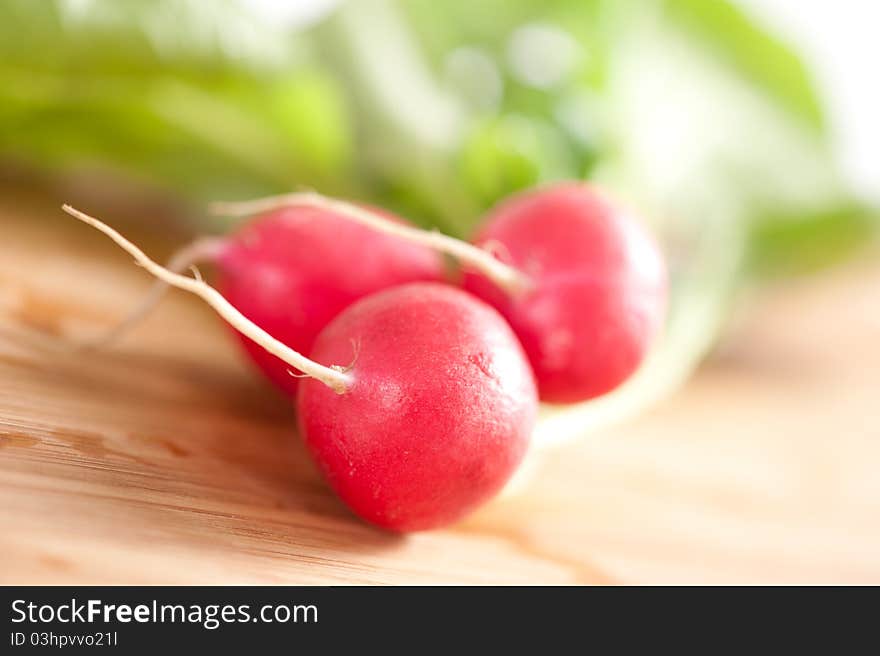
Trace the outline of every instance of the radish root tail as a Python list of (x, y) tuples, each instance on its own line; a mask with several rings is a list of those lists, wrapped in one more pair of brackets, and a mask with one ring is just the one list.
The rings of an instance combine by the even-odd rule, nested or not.
[(315, 192), (295, 192), (286, 194), (239, 202), (214, 202), (210, 207), (213, 213), (231, 216), (246, 216), (297, 205), (329, 210), (375, 230), (396, 236), (408, 241), (419, 244), (451, 256), (485, 275), (504, 291), (513, 296), (523, 293), (532, 286), (528, 276), (517, 269), (498, 260), (491, 252), (469, 243), (435, 231), (429, 231), (397, 223), (372, 211), (348, 202), (326, 197)]
[[(122, 337), (143, 320), (160, 302), (169, 288), (169, 283), (157, 279), (150, 290), (140, 303), (121, 321), (102, 335), (79, 345), (79, 350), (86, 351), (92, 351), (104, 349)], [(195, 268), (195, 263), (199, 261), (212, 260), (220, 253), (225, 243), (224, 239), (205, 237), (196, 240), (176, 252), (167, 262), (165, 268), (174, 273), (179, 273), (187, 269), (194, 270), (194, 274), (197, 279), (202, 279)]]
[(311, 360), (277, 340), (245, 317), (215, 289), (203, 281), (187, 277), (169, 270), (150, 259), (142, 250), (108, 225), (68, 205), (64, 205), (63, 210), (75, 218), (93, 227), (106, 235), (134, 258), (136, 263), (157, 278), (171, 286), (187, 291), (201, 298), (209, 305), (226, 321), (244, 335), (294, 368), (323, 383), (339, 394), (345, 393), (353, 382), (352, 376), (335, 368), (322, 365)]

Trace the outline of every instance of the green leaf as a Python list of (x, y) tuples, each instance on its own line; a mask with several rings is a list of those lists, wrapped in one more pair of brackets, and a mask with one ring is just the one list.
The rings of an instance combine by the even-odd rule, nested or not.
[(665, 0), (666, 15), (698, 37), (716, 54), (792, 113), (820, 132), (824, 130), (825, 124), (822, 108), (806, 68), (796, 53), (786, 44), (757, 25), (740, 9), (727, 0)]
[(514, 114), (509, 114), (481, 123), (471, 134), (464, 146), (461, 157), (461, 171), (465, 184), (480, 200), (482, 207), (488, 207), (509, 194), (526, 187), (552, 180), (576, 178), (581, 175), (569, 144), (553, 126), (537, 118)]
[(0, 5), (0, 153), (52, 171), (101, 168), (118, 169), (133, 178), (200, 200), (223, 194), (257, 195), (308, 185), (343, 194), (350, 188), (348, 172), (352, 140), (348, 108), (332, 77), (311, 61), (305, 41), (286, 30), (260, 22), (232, 0), (95, 0), (80, 2), (10, 0)]
[(811, 213), (803, 214), (767, 216), (756, 222), (750, 235), (750, 270), (756, 275), (787, 275), (811, 272), (841, 261), (876, 237), (880, 218), (877, 210), (854, 204), (846, 204), (820, 209)]

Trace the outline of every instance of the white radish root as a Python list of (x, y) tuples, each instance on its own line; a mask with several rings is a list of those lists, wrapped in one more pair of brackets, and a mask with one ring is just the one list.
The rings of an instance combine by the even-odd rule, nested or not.
[(160, 280), (172, 286), (189, 292), (203, 299), (226, 321), (244, 335), (294, 368), (326, 385), (339, 394), (344, 394), (353, 382), (351, 375), (343, 367), (322, 365), (311, 360), (274, 338), (258, 326), (246, 318), (215, 289), (200, 279), (193, 279), (171, 271), (153, 261), (135, 245), (110, 226), (68, 205), (64, 205), (63, 210), (75, 218), (93, 227), (106, 235), (135, 259), (136, 263)]
[(531, 285), (529, 278), (522, 272), (498, 260), (488, 251), (469, 243), (435, 231), (429, 231), (398, 223), (376, 213), (352, 203), (326, 197), (314, 192), (297, 192), (240, 202), (215, 202), (210, 207), (214, 213), (230, 216), (246, 216), (296, 205), (305, 206), (326, 210), (339, 214), (368, 227), (452, 256), (482, 273), (510, 295), (516, 295), (528, 289)]
[[(79, 348), (86, 351), (99, 350), (105, 348), (128, 332), (145, 318), (158, 304), (169, 288), (169, 284), (163, 280), (157, 279), (148, 293), (136, 307), (121, 321), (101, 336), (82, 343)], [(197, 239), (174, 254), (165, 265), (165, 269), (175, 273), (180, 273), (194, 266), (197, 262), (213, 260), (225, 244), (225, 240), (221, 238), (204, 237)]]

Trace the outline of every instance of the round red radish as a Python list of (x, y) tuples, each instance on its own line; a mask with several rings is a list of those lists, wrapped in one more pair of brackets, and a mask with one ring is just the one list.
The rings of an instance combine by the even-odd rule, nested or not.
[(627, 379), (643, 360), (664, 319), (667, 296), (667, 279), (663, 256), (645, 229), (603, 194), (581, 183), (567, 183), (533, 190), (511, 198), (493, 210), (473, 242), (496, 253), (500, 259), (524, 274), (528, 283), (519, 293), (503, 290), (481, 273), (467, 269), (463, 287), (496, 307), (505, 316), (522, 343), (532, 365), (542, 401), (566, 403), (589, 399), (610, 391)]
[[(406, 242), (350, 221), (329, 209), (296, 205), (261, 214), (228, 238), (216, 258), (220, 276), (217, 287), (239, 311), (274, 337), (300, 352), (308, 352), (318, 332), (340, 312), (356, 300), (385, 288), (416, 281), (441, 281), (444, 277), (444, 265), (441, 256), (426, 247)], [(247, 338), (238, 334), (250, 357), (273, 383), (290, 394), (294, 394), (299, 380), (289, 374), (291, 367)]]
[(355, 303), (336, 318), (318, 336), (310, 358), (321, 363), (352, 363), (347, 373), (351, 381), (344, 393), (338, 393), (315, 379), (303, 379), (299, 385), (298, 406), (301, 429), (309, 449), (334, 490), (361, 518), (397, 532), (429, 529), (454, 522), (496, 493), (509, 478), (525, 454), (538, 407), (532, 373), (516, 338), (503, 318), (492, 307), (457, 289), (439, 284), (415, 283), (380, 292)]

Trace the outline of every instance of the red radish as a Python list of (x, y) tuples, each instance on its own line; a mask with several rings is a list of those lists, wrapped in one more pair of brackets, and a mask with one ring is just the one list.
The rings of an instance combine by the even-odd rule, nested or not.
[(574, 402), (599, 396), (619, 386), (638, 368), (663, 323), (667, 299), (667, 283), (664, 259), (645, 229), (604, 195), (583, 184), (561, 184), (528, 192), (512, 197), (492, 211), (474, 241), (477, 245), (497, 248), (509, 264), (526, 273), (531, 283), (524, 293), (505, 293), (488, 277), (473, 270), (466, 273), (464, 287), (495, 306), (506, 317), (523, 344), (536, 375), (542, 399), (549, 402)]
[[(161, 281), (200, 296), (237, 330), (308, 377), (299, 388), (299, 421), (309, 448), (334, 490), (363, 519), (396, 532), (437, 528), (460, 518), (497, 492), (517, 467), (526, 450), (538, 408), (534, 381), (521, 347), (507, 323), (494, 309), (459, 289), (435, 283), (410, 283), (366, 297), (339, 314), (318, 336), (310, 360), (268, 334), (205, 282), (180, 275), (159, 266), (112, 228), (66, 205), (64, 211), (105, 233)], [(326, 366), (318, 362), (346, 363)]]
[(513, 473), (526, 451), (538, 406), (533, 378), (520, 345), (507, 324), (494, 309), (454, 287), (429, 283), (415, 283), (377, 293), (354, 304), (328, 325), (318, 338), (310, 356), (318, 361), (343, 362), (352, 357), (352, 343), (359, 345), (350, 373), (354, 379), (348, 393), (339, 396), (316, 380), (303, 380), (298, 399), (300, 424), (310, 450), (335, 491), (360, 516), (383, 527), (401, 531), (423, 530), (452, 523), (495, 494)]
[[(316, 336), (329, 321), (356, 300), (380, 290), (413, 281), (440, 281), (444, 279), (444, 263), (437, 253), (420, 245), (405, 243), (352, 222), (332, 211), (303, 205), (285, 208), (257, 217), (234, 234), (217, 258), (220, 276), (218, 287), (227, 299), (247, 317), (279, 340), (301, 352), (309, 352)], [(290, 393), (295, 391), (299, 379), (289, 375), (290, 366), (247, 338), (241, 335), (242, 342), (249, 355), (274, 384)], [(394, 216), (388, 220), (401, 221)]]
[[(331, 210), (305, 205), (297, 205), (274, 210), (256, 217), (228, 237), (201, 241), (176, 256), (168, 266), (171, 270), (181, 271), (198, 259), (208, 259), (217, 265), (219, 276), (218, 287), (226, 298), (244, 315), (279, 340), (301, 352), (308, 352), (318, 332), (335, 316), (354, 301), (379, 290), (413, 281), (441, 281), (444, 277), (444, 263), (437, 253), (423, 246), (404, 242), (348, 220)], [(247, 353), (274, 384), (290, 394), (295, 392), (299, 380), (290, 374), (290, 366), (238, 332)], [(157, 290), (139, 310), (111, 335), (115, 336), (141, 317), (158, 298)], [(398, 218), (387, 215), (390, 221), (401, 222)]]
[[(280, 207), (292, 202), (306, 202), (329, 207), (352, 220), (455, 256), (466, 265), (464, 287), (493, 305), (507, 318), (526, 350), (536, 376), (541, 399), (550, 402), (574, 402), (593, 398), (614, 389), (632, 374), (644, 358), (664, 319), (667, 296), (667, 278), (663, 257), (646, 230), (603, 194), (582, 183), (564, 183), (527, 192), (509, 199), (490, 214), (473, 245), (446, 236), (395, 225), (366, 210), (310, 194), (294, 194), (241, 203), (224, 203), (218, 208), (232, 214)], [(506, 259), (505, 264), (488, 251)]]

